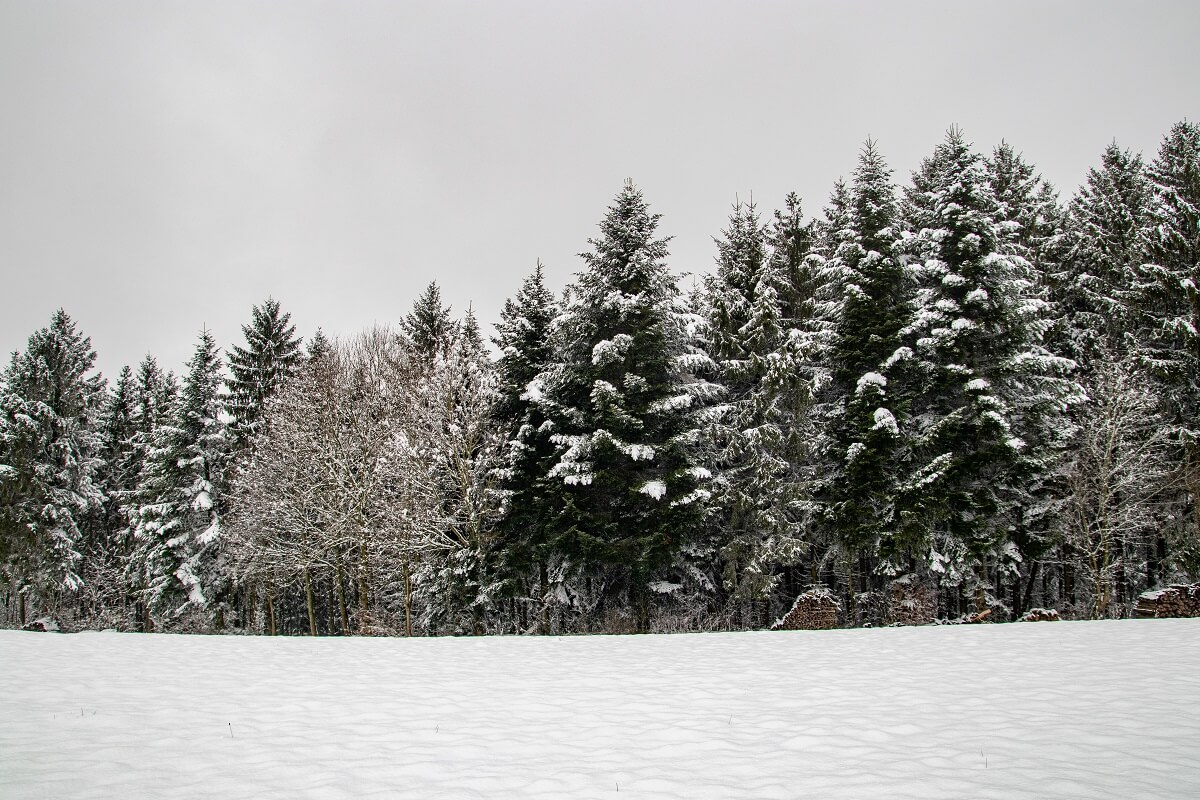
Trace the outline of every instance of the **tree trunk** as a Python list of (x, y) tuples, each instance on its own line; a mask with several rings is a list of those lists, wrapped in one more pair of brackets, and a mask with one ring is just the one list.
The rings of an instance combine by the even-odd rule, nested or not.
[(539, 635), (548, 635), (550, 631), (549, 606), (546, 600), (548, 589), (548, 567), (545, 561), (539, 561)]
[(365, 544), (360, 547), (360, 561), (358, 573), (358, 584), (361, 618), (359, 623), (360, 633), (364, 635), (368, 634), (369, 622), (368, 587), (366, 570), (367, 564)]
[(412, 603), (412, 587), (409, 561), (405, 559), (403, 567), (404, 599), (405, 617), (405, 633), (406, 637), (412, 637), (412, 623), (411, 619)]
[(304, 571), (306, 606), (309, 624), (309, 628), (310, 636), (317, 636), (317, 631), (314, 607), (313, 589), (312, 584), (311, 574), (307, 567)]
[(349, 631), (349, 623), (347, 606), (344, 585), (344, 575), (340, 555), (337, 555), (336, 562), (337, 598), (341, 621), (341, 630), (343, 635), (348, 635)]
[(268, 613), (269, 629), (269, 635), (273, 636), (277, 635), (276, 618), (274, 603), (274, 593), (273, 589), (268, 589), (266, 596), (266, 601)]

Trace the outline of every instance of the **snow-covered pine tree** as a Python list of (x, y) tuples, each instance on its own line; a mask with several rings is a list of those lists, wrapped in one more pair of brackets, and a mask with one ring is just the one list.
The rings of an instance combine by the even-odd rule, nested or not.
[(963, 598), (978, 608), (998, 602), (993, 593), (996, 574), (1015, 570), (1023, 557), (1011, 534), (1030, 498), (1024, 493), (1030, 471), (1044, 454), (1036, 451), (1034, 430), (1067, 405), (1071, 383), (1061, 377), (1071, 362), (1054, 356), (1039, 343), (1049, 324), (1049, 309), (1030, 280), (1026, 260), (1007, 253), (987, 170), (958, 129), (953, 129), (914, 175), (904, 208), (908, 251), (918, 286), (915, 319), (905, 330), (913, 355), (907, 362), (919, 392), (912, 401), (910, 422), (902, 432), (914, 454), (898, 491), (909, 516), (903, 523), (914, 551), (926, 555), (924, 567), (937, 575), (943, 587), (959, 587), (958, 596), (943, 596), (943, 611), (961, 611)]
[(556, 549), (579, 580), (573, 584), (576, 605), (601, 616), (633, 608), (637, 628), (648, 628), (653, 592), (669, 592), (677, 585), (663, 580), (663, 572), (699, 521), (709, 492), (701, 486), (705, 477), (694, 456), (699, 433), (694, 408), (710, 386), (694, 377), (698, 369), (711, 367), (711, 359), (696, 347), (690, 328), (694, 321), (681, 305), (676, 280), (666, 268), (667, 240), (655, 238), (659, 215), (651, 214), (640, 190), (627, 181), (600, 225), (600, 237), (593, 239), (569, 301), (554, 325), (555, 362), (531, 384), (530, 394), (552, 425), (558, 459), (548, 475), (558, 479), (558, 514), (552, 525)]
[(500, 353), (496, 366), (496, 401), (491, 414), (503, 443), (496, 471), (496, 489), (500, 496), (500, 511), (488, 556), (488, 578), (496, 595), (517, 604), (509, 614), (519, 630), (527, 630), (536, 616), (540, 632), (548, 633), (549, 621), (545, 614), (548, 585), (547, 534), (552, 512), (545, 495), (545, 483), (554, 451), (541, 409), (528, 395), (529, 384), (550, 365), (552, 354), (550, 334), (557, 307), (553, 293), (546, 286), (543, 266), (539, 260), (514, 297), (505, 301), (493, 341)]
[(253, 306), (251, 322), (241, 328), (246, 340), (246, 347), (234, 346), (228, 356), (230, 374), (227, 410), (235, 420), (232, 426), (235, 449), (240, 452), (247, 447), (261, 421), (266, 405), (287, 379), (293, 375), (302, 357), (301, 340), (296, 334), (290, 313), (282, 312), (280, 302), (269, 297), (263, 304)]
[(1053, 297), (1062, 315), (1062, 324), (1053, 336), (1067, 355), (1076, 360), (1083, 377), (1089, 376), (1092, 362), (1109, 353), (1121, 356), (1128, 347), (1123, 335), (1131, 329), (1137, 266), (1141, 265), (1151, 189), (1141, 156), (1112, 143), (1103, 151), (1100, 167), (1089, 170), (1086, 183), (1068, 205), (1062, 268), (1051, 282)]
[(333, 348), (333, 344), (324, 333), (322, 329), (318, 328), (305, 346), (304, 357), (305, 361), (311, 363), (317, 361), (331, 353)]
[(449, 326), (450, 340), (419, 375), (405, 404), (415, 412), (409, 436), (415, 461), (422, 465), (433, 482), (438, 501), (436, 511), (438, 539), (445, 544), (437, 558), (425, 558), (418, 580), (418, 598), (425, 610), (421, 619), (431, 632), (484, 633), (488, 615), (495, 611), (495, 601), (486, 577), (484, 561), (497, 504), (491, 478), (503, 439), (491, 420), (491, 409), (495, 401), (495, 373), (485, 350), (473, 312), (469, 309), (465, 317)]
[[(844, 215), (835, 212), (829, 223), (845, 225), (831, 236), (836, 248), (826, 267), (842, 288), (828, 352), (830, 383), (822, 395), (821, 414), (824, 419), (821, 494), (827, 519), (840, 546), (851, 592), (875, 589), (880, 575), (902, 572), (913, 543), (903, 540), (902, 509), (898, 504), (896, 484), (902, 471), (903, 445), (898, 425), (906, 418), (912, 391), (905, 383), (904, 367), (910, 351), (902, 345), (901, 332), (913, 319), (905, 270), (895, 246), (899, 238), (895, 192), (890, 170), (873, 142), (868, 140), (860, 155)], [(839, 208), (837, 197), (830, 208)]]
[[(1013, 414), (1020, 422), (1024, 447), (1023, 493), (1028, 500), (1021, 503), (1009, 535), (1023, 559), (997, 577), (998, 588), (1006, 591), (1011, 612), (1018, 616), (1028, 607), (1038, 570), (1059, 537), (1070, 489), (1070, 453), (1080, 413), (1084, 414), (1085, 389), (1079, 384), (1076, 366), (1063, 361), (1046, 376), (1026, 375), (1025, 380), (1045, 383), (1041, 390), (1012, 396)], [(1009, 143), (1001, 142), (987, 163), (992, 192), (996, 200), (995, 218), (999, 229), (997, 252), (1012, 258), (1018, 279), (1025, 287), (1020, 294), (1023, 303), (1040, 305), (1045, 311), (1031, 332), (1032, 339), (1059, 356), (1070, 349), (1060, 334), (1069, 325), (1062, 311), (1053, 301), (1052, 285), (1063, 272), (1062, 264), (1069, 247), (1064, 215), (1052, 186)], [(1074, 415), (1064, 414), (1067, 404), (1081, 410)]]
[(778, 567), (796, 562), (802, 548), (794, 507), (795, 481), (789, 445), (796, 427), (795, 398), (807, 389), (789, 333), (792, 316), (808, 307), (805, 262), (809, 245), (808, 226), (803, 223), (798, 197), (791, 194), (784, 211), (778, 212), (773, 232), (761, 223), (753, 203), (736, 203), (727, 225), (717, 242), (717, 271), (706, 279), (700, 302), (706, 319), (706, 349), (717, 365), (716, 381), (724, 388), (723, 402), (709, 409), (706, 435), (714, 449), (712, 518), (719, 555), (721, 583), (748, 626), (766, 623), (763, 612), (779, 580)]
[(431, 282), (415, 303), (413, 309), (400, 323), (400, 332), (408, 347), (424, 361), (431, 362), (438, 355), (444, 353), (449, 344), (454, 339), (456, 325), (451, 316), (451, 308), (442, 304), (441, 291), (436, 282)]
[(108, 624), (126, 624), (131, 597), (126, 588), (124, 577), (130, 551), (129, 520), (124, 509), (136, 489), (140, 470), (140, 460), (136, 441), (138, 406), (136, 379), (131, 368), (124, 365), (108, 394), (99, 418), (100, 462), (95, 479), (106, 500), (91, 523), (85, 559), (85, 580), (89, 587), (85, 595), (85, 604), (90, 606), (89, 615)]
[(100, 511), (104, 496), (95, 482), (101, 442), (97, 427), (105, 395), (103, 378), (91, 372), (96, 358), (89, 338), (78, 331), (75, 323), (63, 309), (54, 312), (49, 326), (30, 335), (25, 352), (16, 352), (0, 380), (0, 578), (10, 592), (18, 594), (19, 622), (26, 622), (28, 600), (34, 612), (59, 614), (62, 600), (82, 587), (82, 553), (85, 543), (85, 521)]
[(1145, 236), (1145, 262), (1138, 267), (1135, 291), (1137, 360), (1159, 379), (1168, 424), (1179, 449), (1179, 461), (1191, 517), (1178, 533), (1175, 544), (1179, 561), (1193, 574), (1200, 570), (1200, 455), (1200, 289), (1200, 157), (1200, 124), (1184, 121), (1173, 126), (1161, 144), (1159, 154), (1146, 173), (1152, 190)]
[(173, 372), (163, 373), (154, 357), (147, 354), (139, 365), (134, 390), (134, 417), (135, 429), (132, 440), (132, 463), (128, 466), (134, 477), (132, 489), (121, 497), (121, 514), (127, 524), (121, 535), (126, 553), (123, 582), (135, 608), (134, 623), (139, 630), (148, 631), (152, 629), (153, 623), (146, 600), (146, 585), (144, 571), (136, 559), (141, 547), (135, 535), (140, 507), (154, 499), (143, 495), (143, 490), (148, 488), (144, 482), (149, 455), (155, 445), (156, 432), (160, 425), (169, 424), (174, 417), (178, 390), (178, 382)]
[(155, 427), (153, 447), (147, 455), (138, 493), (141, 502), (136, 512), (134, 564), (145, 601), (153, 617), (168, 625), (223, 626), (229, 579), (219, 562), (222, 549), (221, 517), (224, 511), (226, 472), (233, 447), (228, 418), (220, 398), (221, 362), (215, 341), (208, 330), (202, 330), (171, 419)]

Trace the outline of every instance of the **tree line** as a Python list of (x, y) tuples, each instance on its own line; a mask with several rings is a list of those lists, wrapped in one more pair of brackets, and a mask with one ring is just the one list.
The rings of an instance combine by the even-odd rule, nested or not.
[(49, 615), (67, 627), (317, 634), (486, 634), (744, 629), (768, 626), (808, 590), (832, 594), (847, 626), (911, 620), (1014, 619), (1037, 607), (1078, 619), (1126, 616), (1139, 592), (1200, 573), (1200, 125), (1173, 125), (1152, 162), (1113, 143), (1068, 202), (1008, 143), (983, 156), (954, 128), (901, 187), (874, 141), (865, 143), (850, 179), (837, 182), (821, 215), (808, 219), (793, 193), (771, 215), (738, 201), (716, 242), (716, 268), (685, 292), (668, 266), (669, 244), (641, 191), (629, 181), (617, 194), (562, 296), (549, 291), (540, 261), (504, 306), (489, 349), (471, 312), (457, 319), (432, 283), (397, 324), (332, 341), (320, 332), (304, 343), (276, 299), (254, 306), (242, 343), (222, 354), (206, 330), (182, 374), (165, 373), (151, 356), (110, 383), (95, 373), (91, 342), (62, 309), (12, 357), (0, 384), (0, 574), (8, 626)]

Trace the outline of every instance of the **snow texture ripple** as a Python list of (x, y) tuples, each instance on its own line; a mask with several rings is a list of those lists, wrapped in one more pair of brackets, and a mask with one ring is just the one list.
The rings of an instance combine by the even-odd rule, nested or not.
[(620, 637), (431, 639), (330, 639), (89, 633), (66, 635), (0, 631), (0, 793), (4, 798), (296, 798), (300, 797), (527, 798), (1200, 798), (1200, 620), (1147, 620), (835, 631)]

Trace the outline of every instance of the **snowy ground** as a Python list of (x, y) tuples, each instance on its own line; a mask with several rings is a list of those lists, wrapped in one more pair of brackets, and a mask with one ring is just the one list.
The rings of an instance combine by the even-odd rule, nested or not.
[(0, 798), (295, 798), (300, 797), (533, 798), (1169, 798), (1200, 797), (1200, 619), (680, 636), (402, 640), (168, 636), (106, 633), (42, 634), (0, 631)]

